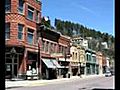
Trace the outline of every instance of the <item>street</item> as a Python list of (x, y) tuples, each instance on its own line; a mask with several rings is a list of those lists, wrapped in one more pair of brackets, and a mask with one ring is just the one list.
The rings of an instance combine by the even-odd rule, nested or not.
[(92, 90), (96, 89), (96, 88), (105, 90), (106, 89), (115, 89), (114, 84), (115, 80), (114, 82), (114, 76), (110, 77), (106, 77), (102, 76), (103, 77), (95, 77), (84, 79), (70, 80), (71, 81), (67, 80), (69, 81), (63, 81), (51, 83), (43, 84), (32, 86), (22, 87), (8, 89), (11, 90)]

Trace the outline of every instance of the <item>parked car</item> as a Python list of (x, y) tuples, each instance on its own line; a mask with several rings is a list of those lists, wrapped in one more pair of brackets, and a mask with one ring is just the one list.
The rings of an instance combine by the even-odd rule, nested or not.
[(112, 77), (114, 75), (114, 71), (111, 71)]
[(108, 71), (105, 73), (105, 77), (109, 77), (113, 75), (110, 73), (112, 72)]

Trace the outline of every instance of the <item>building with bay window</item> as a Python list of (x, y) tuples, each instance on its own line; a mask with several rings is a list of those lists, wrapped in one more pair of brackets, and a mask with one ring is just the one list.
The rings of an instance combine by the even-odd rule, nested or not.
[(6, 70), (5, 77), (9, 79), (14, 78), (26, 78), (27, 71), (34, 68), (35, 70), (37, 67), (37, 59), (38, 53), (37, 36), (37, 32), (36, 34), (37, 28), (37, 23), (40, 23), (41, 21), (41, 2), (36, 0), (5, 0), (5, 42), (6, 47), (5, 56), (5, 60)]

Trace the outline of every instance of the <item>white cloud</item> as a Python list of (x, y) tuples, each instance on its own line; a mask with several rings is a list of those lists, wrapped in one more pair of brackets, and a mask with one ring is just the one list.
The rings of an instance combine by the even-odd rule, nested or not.
[(95, 14), (95, 12), (91, 9), (82, 5), (79, 3), (72, 2), (74, 3), (71, 4), (75, 7), (80, 8), (90, 13)]

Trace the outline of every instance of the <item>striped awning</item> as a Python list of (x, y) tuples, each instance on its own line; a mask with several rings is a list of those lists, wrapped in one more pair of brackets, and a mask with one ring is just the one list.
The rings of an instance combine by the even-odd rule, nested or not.
[(51, 59), (42, 59), (42, 60), (48, 68), (63, 68), (58, 62), (57, 60)]

